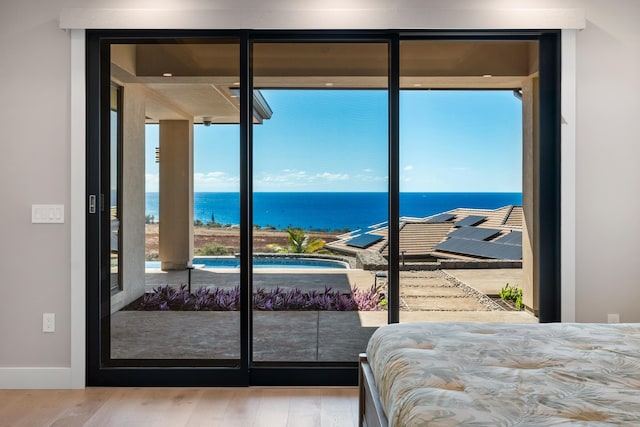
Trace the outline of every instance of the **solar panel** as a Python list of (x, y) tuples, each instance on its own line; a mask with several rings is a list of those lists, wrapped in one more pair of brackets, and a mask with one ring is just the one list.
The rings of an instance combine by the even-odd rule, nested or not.
[(455, 228), (456, 227), (469, 226), (474, 226), (486, 220), (487, 217), (485, 216), (469, 215), (463, 219), (454, 223)]
[(447, 237), (454, 238), (466, 239), (477, 240), (487, 240), (495, 236), (502, 231), (498, 229), (483, 228), (473, 227), (465, 226), (467, 227), (461, 227), (449, 233)]
[(456, 215), (445, 213), (441, 214), (439, 214), (432, 217), (425, 221), (427, 223), (441, 223), (446, 222), (456, 217), (454, 216)]
[(383, 236), (370, 234), (362, 234), (345, 242), (346, 246), (350, 246), (364, 249), (383, 239)]
[(520, 231), (513, 231), (495, 240), (494, 242), (499, 243), (513, 245), (522, 245), (522, 232)]
[(475, 240), (454, 238), (451, 238), (435, 246), (435, 249), (464, 255), (468, 255), (494, 259), (504, 259), (513, 260), (522, 259), (522, 247), (515, 245), (505, 244)]

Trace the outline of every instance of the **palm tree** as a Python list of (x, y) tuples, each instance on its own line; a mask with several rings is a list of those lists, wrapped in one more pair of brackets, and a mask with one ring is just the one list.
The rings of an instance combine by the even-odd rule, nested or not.
[(317, 253), (322, 250), (325, 244), (324, 240), (317, 238), (310, 239), (303, 229), (292, 228), (287, 229), (288, 235), (288, 246), (284, 247), (274, 244), (269, 245), (270, 248), (279, 253), (304, 253), (306, 254)]

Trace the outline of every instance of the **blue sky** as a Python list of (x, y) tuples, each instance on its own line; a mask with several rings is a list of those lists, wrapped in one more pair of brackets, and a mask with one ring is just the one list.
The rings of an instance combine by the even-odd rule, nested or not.
[[(273, 110), (273, 117), (254, 127), (254, 191), (386, 191), (388, 183), (387, 168), (387, 92), (382, 90), (263, 90), (262, 94)], [(425, 192), (521, 192), (522, 125), (521, 102), (509, 91), (435, 91), (416, 90), (402, 92), (400, 102), (400, 146), (401, 191)], [(194, 191), (236, 192), (239, 188), (239, 127), (235, 125), (214, 125), (207, 127), (196, 125), (194, 133)], [(158, 168), (153, 159), (158, 137), (158, 126), (147, 126), (147, 159), (146, 163), (147, 191), (157, 191)]]

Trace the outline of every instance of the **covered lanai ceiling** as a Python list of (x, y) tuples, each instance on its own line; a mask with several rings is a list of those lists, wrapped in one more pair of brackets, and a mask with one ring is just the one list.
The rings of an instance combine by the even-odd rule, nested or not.
[[(234, 40), (210, 41), (179, 40), (170, 44), (129, 44), (111, 45), (111, 71), (113, 80), (120, 83), (138, 83), (147, 89), (146, 115), (149, 123), (161, 120), (192, 118), (197, 124), (209, 119), (214, 123), (239, 123), (239, 104), (237, 96), (239, 85), (239, 45)], [(402, 41), (400, 55), (400, 85), (402, 89), (514, 89), (521, 88), (523, 78), (536, 73), (538, 66), (537, 42), (526, 41)], [(360, 43), (289, 42), (285, 43), (253, 43), (254, 89), (277, 88), (350, 88), (383, 89), (387, 87), (388, 48), (386, 43), (372, 42)], [(261, 113), (254, 111), (254, 123), (261, 120)], [(257, 91), (253, 99), (261, 97)]]

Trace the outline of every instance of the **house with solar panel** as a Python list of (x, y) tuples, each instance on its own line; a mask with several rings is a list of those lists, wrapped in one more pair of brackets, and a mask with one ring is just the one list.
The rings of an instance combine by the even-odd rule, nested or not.
[[(400, 223), (399, 243), (402, 261), (413, 262), (435, 262), (443, 260), (476, 261), (509, 261), (511, 266), (520, 268), (522, 259), (523, 217), (523, 207), (511, 205), (496, 209), (477, 209), (461, 208), (422, 218), (402, 217)], [(374, 254), (379, 255), (379, 259), (388, 257), (388, 225), (384, 223), (343, 235), (337, 240), (326, 245), (329, 249), (364, 259), (375, 259)], [(367, 269), (367, 262), (362, 262), (361, 267)]]

